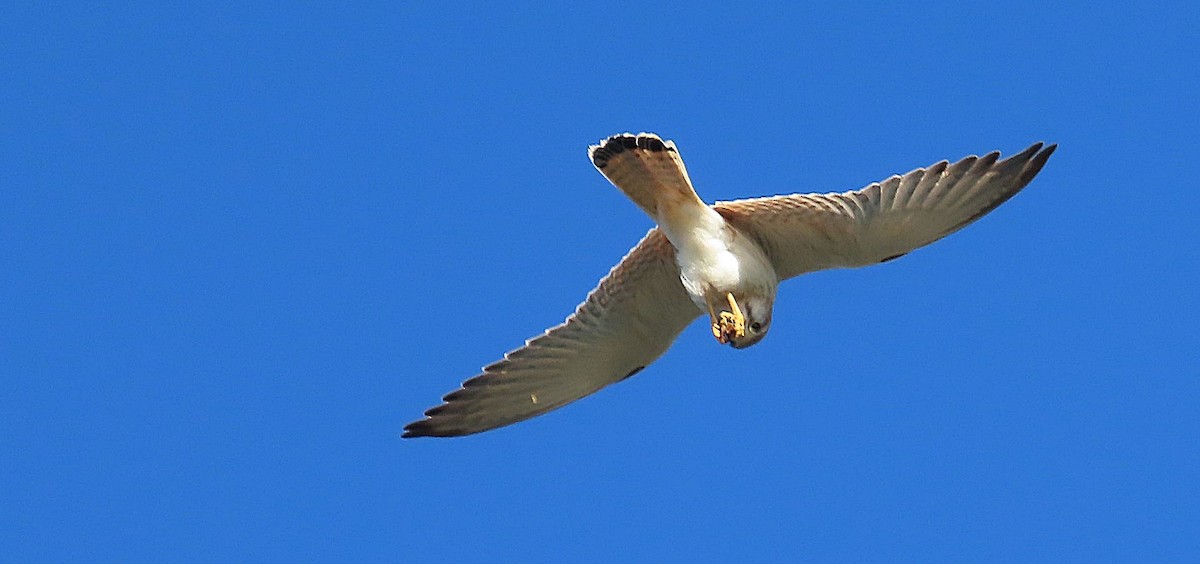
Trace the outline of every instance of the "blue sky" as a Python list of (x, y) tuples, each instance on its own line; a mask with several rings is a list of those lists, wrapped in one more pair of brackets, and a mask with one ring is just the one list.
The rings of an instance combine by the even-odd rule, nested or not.
[[(765, 561), (778, 560), (1194, 561), (1200, 553), (1200, 381), (1196, 165), (1199, 68), (1193, 3), (848, 4), (813, 7), (595, 3), (545, 8), (472, 4), (293, 6), (243, 1), (233, 5), (9, 6), (0, 19), (0, 348), (0, 551), (17, 560)], [(622, 131), (654, 131), (677, 141), (701, 196), (711, 201), (777, 193), (844, 191), (939, 160), (1048, 141), (1061, 147), (1029, 189), (965, 231), (897, 261), (869, 269), (816, 273), (782, 285), (770, 337), (747, 351), (718, 347), (703, 324), (692, 325), (664, 358), (635, 377), (552, 414), (490, 433), (454, 440), (400, 440), (401, 427), (480, 368), (566, 315), (652, 223), (589, 165), (586, 145)]]

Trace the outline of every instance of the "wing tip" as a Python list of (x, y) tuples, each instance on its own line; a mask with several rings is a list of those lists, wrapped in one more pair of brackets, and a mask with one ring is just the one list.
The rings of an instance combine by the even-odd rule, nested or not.
[(1058, 147), (1057, 143), (1047, 145), (1042, 142), (1036, 142), (1024, 151), (1012, 158), (1021, 158), (1026, 161), (1020, 175), (1020, 180), (1024, 183), (1029, 183), (1040, 172), (1047, 162), (1051, 155), (1055, 152)]
[(1038, 174), (1056, 148), (1057, 144), (1046, 145), (1042, 142), (1036, 142), (1021, 152), (1000, 162), (1001, 166), (1009, 163), (1013, 163), (1021, 167), (1020, 171), (1014, 175), (1016, 181), (1012, 184), (1010, 188), (997, 199), (952, 229), (947, 234), (956, 231), (980, 218), (998, 207), (1013, 197), (1031, 183), (1032, 179)]
[(430, 436), (425, 430), (429, 427), (429, 423), (430, 419), (426, 418), (406, 424), (401, 435), (401, 438), (406, 439)]
[(407, 439), (425, 437), (453, 437), (464, 436), (495, 428), (491, 427), (481, 429), (465, 429), (459, 426), (454, 426), (452, 420), (440, 420), (431, 416), (405, 424), (400, 438)]
[[(1039, 161), (1043, 164), (1057, 148), (1057, 144), (1048, 144), (1038, 141), (1019, 152), (1000, 160), (1001, 151), (993, 150), (981, 156), (972, 154), (961, 159), (953, 164), (957, 166), (967, 165), (974, 166), (985, 163), (989, 166), (998, 161), (1002, 163)], [(939, 162), (926, 168), (931, 169), (943, 163)]]
[(1045, 159), (1057, 149), (1058, 144), (1047, 144), (1041, 141), (1033, 143), (1028, 147), (1020, 152), (1004, 160), (1014, 160)]
[(601, 140), (599, 144), (589, 146), (588, 154), (594, 165), (599, 169), (603, 169), (613, 157), (628, 150), (644, 150), (654, 152), (666, 151), (671, 152), (677, 152), (675, 145), (672, 141), (662, 139), (658, 134), (643, 132), (638, 134), (626, 133), (613, 135), (605, 139)]
[(458, 436), (467, 433), (456, 432), (444, 428), (446, 422), (444, 416), (441, 425), (437, 416), (453, 408), (453, 402), (472, 392), (466, 385), (480, 377), (476, 377), (468, 380), (460, 387), (444, 395), (441, 403), (425, 410), (423, 418), (409, 423), (404, 426), (401, 438), (436, 437)]

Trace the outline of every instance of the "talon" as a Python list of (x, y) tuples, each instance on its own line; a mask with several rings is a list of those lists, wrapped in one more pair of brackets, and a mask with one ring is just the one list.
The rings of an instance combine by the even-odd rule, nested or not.
[(710, 302), (708, 306), (710, 317), (712, 321), (711, 330), (714, 336), (720, 344), (726, 344), (727, 342), (724, 335), (720, 318)]
[(735, 322), (741, 329), (738, 336), (744, 336), (744, 332), (745, 318), (732, 293), (727, 293), (727, 298), (730, 305)]
[(710, 312), (713, 320), (712, 331), (719, 343), (726, 344), (734, 339), (744, 337), (746, 333), (745, 328), (745, 318), (732, 294), (727, 292), (727, 298), (733, 312), (722, 311), (718, 316), (710, 305)]
[(721, 312), (721, 320), (725, 341), (728, 341), (745, 336), (745, 327), (744, 320), (739, 320), (734, 314), (727, 312)]
[(728, 344), (732, 339), (740, 337), (742, 333), (738, 331), (738, 327), (736, 319), (732, 313), (723, 311), (718, 315), (717, 319), (712, 325), (712, 332), (720, 344)]

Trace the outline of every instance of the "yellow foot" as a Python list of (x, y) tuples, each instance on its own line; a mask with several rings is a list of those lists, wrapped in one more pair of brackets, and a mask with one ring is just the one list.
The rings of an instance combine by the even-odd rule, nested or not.
[(727, 292), (727, 298), (731, 308), (732, 312), (723, 311), (718, 315), (713, 316), (712, 330), (714, 335), (721, 344), (725, 344), (734, 339), (745, 337), (746, 332), (745, 327), (745, 318), (732, 294)]

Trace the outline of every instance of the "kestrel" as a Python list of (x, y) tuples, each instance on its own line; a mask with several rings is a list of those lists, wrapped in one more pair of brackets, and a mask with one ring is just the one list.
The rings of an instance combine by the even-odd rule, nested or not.
[(970, 156), (952, 164), (944, 161), (849, 192), (776, 196), (706, 204), (696, 194), (675, 144), (650, 133), (615, 135), (588, 149), (594, 166), (658, 224), (611, 271), (564, 322), (531, 339), (444, 397), (444, 403), (425, 411), (426, 418), (407, 424), (403, 437), (467, 435), (498, 428), (551, 411), (637, 373), (664, 353), (686, 326), (706, 313), (717, 341), (740, 349), (758, 343), (770, 329), (775, 296), (780, 281), (817, 270), (865, 266), (889, 261), (963, 228), (1017, 194), (1042, 168), (1057, 146), (1038, 143), (1002, 161), (997, 150), (982, 157)]

